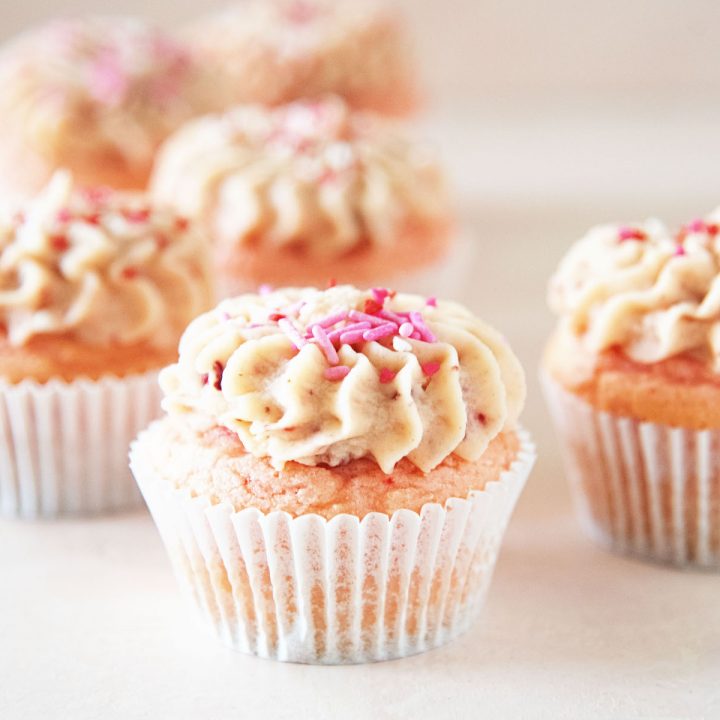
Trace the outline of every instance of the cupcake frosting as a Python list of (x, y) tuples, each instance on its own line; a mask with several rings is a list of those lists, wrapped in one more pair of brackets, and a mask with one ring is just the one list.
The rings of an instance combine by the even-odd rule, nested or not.
[(84, 343), (101, 345), (147, 343), (160, 347), (173, 347), (188, 321), (210, 305), (204, 243), (195, 228), (169, 208), (150, 206), (145, 195), (137, 193), (116, 193), (102, 189), (84, 191), (74, 188), (70, 174), (58, 171), (45, 190), (20, 213), (0, 219), (0, 320), (10, 343), (20, 346), (36, 335), (69, 335)]
[(525, 399), (524, 372), (503, 338), (461, 305), (376, 289), (368, 292), (344, 285), (325, 290), (293, 289), (228, 299), (190, 324), (181, 341), (179, 363), (163, 370), (160, 381), (165, 395), (164, 408), (172, 414), (182, 414), (200, 425), (220, 425), (235, 431), (250, 454), (269, 458), (278, 469), (287, 461), (335, 466), (360, 457), (372, 457), (387, 474), (404, 457), (426, 473), (453, 453), (466, 460), (477, 460), (495, 435), (514, 425)]
[(151, 184), (156, 198), (173, 203), (204, 220), (221, 242), (248, 245), (258, 242), (301, 250), (317, 257), (336, 256), (366, 245), (380, 246), (396, 241), (399, 233), (448, 216), (448, 206), (441, 172), (429, 151), (406, 138), (393, 125), (374, 116), (353, 113), (341, 99), (329, 96), (321, 100), (296, 102), (273, 110), (248, 105), (221, 116), (212, 116), (192, 122), (171, 138), (163, 149)]
[[(39, 147), (47, 153), (81, 152), (83, 148), (104, 147), (120, 154), (130, 166), (145, 166), (159, 143), (183, 121), (199, 110), (200, 75), (187, 50), (170, 36), (138, 19), (119, 17), (91, 17), (69, 20), (59, 20), (27, 32), (6, 46), (0, 54), (0, 109), (4, 123), (15, 121), (33, 147)], [(64, 147), (58, 147), (62, 135)]]
[(568, 252), (551, 281), (549, 296), (550, 307), (561, 317), (564, 328), (577, 337), (591, 350), (597, 352), (618, 346), (630, 358), (640, 363), (654, 363), (686, 352), (708, 360), (720, 371), (720, 236), (719, 231), (720, 211), (705, 219), (692, 221), (673, 236), (660, 221), (652, 220), (633, 226), (606, 225), (593, 229)]

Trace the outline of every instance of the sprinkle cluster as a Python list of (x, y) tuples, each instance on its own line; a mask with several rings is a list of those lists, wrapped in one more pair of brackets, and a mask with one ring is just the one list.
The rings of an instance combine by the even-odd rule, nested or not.
[[(716, 237), (720, 232), (720, 224), (700, 219), (694, 219), (687, 223), (682, 225), (675, 235), (677, 246), (674, 255), (678, 257), (686, 255), (686, 250), (683, 244), (685, 240), (689, 235), (698, 234), (703, 234), (712, 239)], [(632, 226), (620, 226), (617, 231), (617, 238), (620, 243), (628, 241), (638, 241), (642, 242), (648, 240), (648, 235), (643, 229)]]

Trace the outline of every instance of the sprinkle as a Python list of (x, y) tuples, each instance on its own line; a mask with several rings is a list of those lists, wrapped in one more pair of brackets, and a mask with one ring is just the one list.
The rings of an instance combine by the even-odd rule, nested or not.
[(170, 243), (169, 238), (165, 235), (161, 233), (156, 233), (155, 238), (155, 243), (158, 249), (162, 250), (168, 247)]
[(288, 337), (294, 346), (299, 350), (307, 343), (302, 337), (291, 321), (286, 318), (282, 318), (278, 320), (278, 325)]
[(720, 231), (720, 226), (716, 223), (710, 223), (706, 225), (706, 233), (712, 237), (717, 236)]
[(87, 214), (82, 217), (83, 221), (89, 224), (94, 225), (100, 225), (100, 215), (97, 213), (90, 213), (92, 214)]
[(213, 384), (214, 388), (219, 391), (221, 390), (221, 383), (224, 371), (224, 367), (222, 363), (217, 359), (213, 364), (213, 370), (215, 377)]
[(320, 320), (316, 324), (323, 328), (328, 328), (347, 318), (349, 312), (345, 311), (339, 311)]
[(430, 307), (437, 307), (437, 301), (436, 297), (432, 296), (428, 297), (426, 301), (426, 305)]
[(383, 306), (387, 297), (389, 296), (389, 290), (382, 288), (372, 288), (371, 292), (372, 292), (374, 300), (381, 306)]
[(676, 257), (683, 256), (687, 254), (685, 249), (682, 245), (678, 245), (674, 253), (675, 258)]
[(147, 208), (128, 208), (123, 210), (123, 215), (128, 222), (135, 223), (143, 223), (148, 221), (150, 214), (150, 210)]
[(334, 330), (327, 334), (328, 339), (332, 342), (339, 340), (344, 343), (341, 339), (344, 334), (354, 331), (363, 331), (373, 326), (368, 322), (357, 322), (338, 329)]
[(414, 326), (409, 322), (403, 322), (399, 328), (399, 333), (401, 336), (406, 338), (411, 336), (414, 331)]
[(138, 268), (131, 266), (127, 266), (121, 270), (121, 274), (123, 278), (130, 280), (136, 278), (138, 274)]
[(706, 226), (705, 222), (701, 219), (693, 219), (687, 226), (687, 230), (692, 233), (702, 233), (706, 231)]
[(380, 370), (379, 376), (379, 380), (381, 384), (385, 384), (391, 382), (395, 378), (397, 373), (385, 367)]
[(327, 283), (327, 287), (328, 289), (336, 286), (337, 284), (337, 280), (334, 278), (330, 278)]
[(422, 371), (426, 376), (431, 377), (439, 371), (440, 367), (440, 363), (435, 361), (430, 361), (425, 363), (421, 364)]
[(175, 227), (177, 231), (183, 232), (187, 230), (189, 226), (190, 222), (188, 218), (180, 216), (175, 219)]
[(96, 205), (106, 200), (112, 191), (107, 187), (97, 186), (95, 187), (88, 187), (83, 189), (82, 193), (88, 201)]
[(268, 316), (268, 320), (274, 322), (276, 322), (284, 318), (286, 318), (286, 315), (282, 313), (273, 313)]
[(626, 226), (618, 228), (618, 238), (620, 242), (631, 240), (643, 241), (647, 239), (645, 232), (640, 229)]
[(426, 325), (420, 313), (415, 311), (410, 313), (410, 320), (421, 337), (421, 339), (427, 342), (436, 342), (436, 338)]
[(342, 380), (343, 378), (347, 376), (350, 371), (350, 367), (343, 365), (337, 365), (332, 367), (326, 368), (324, 372), (324, 376), (327, 380), (336, 381)]
[(355, 310), (351, 310), (347, 315), (353, 320), (369, 322), (372, 326), (378, 326), (385, 325), (387, 321), (381, 317), (379, 317), (363, 312)]
[(484, 413), (480, 412), (481, 413), (477, 413), (477, 420), (478, 420), (480, 424), (485, 425), (487, 420), (486, 416)]
[(387, 324), (365, 331), (362, 338), (367, 341), (375, 341), (387, 336), (393, 334), (397, 331), (397, 326), (393, 323), (387, 323)]
[(319, 346), (325, 355), (328, 362), (332, 365), (336, 365), (339, 361), (337, 353), (333, 345), (329, 340), (324, 330), (317, 325), (314, 325), (312, 329), (312, 333)]
[(209, 375), (207, 374), (201, 374), (201, 380), (203, 385), (207, 385), (209, 379)]
[(262, 296), (269, 295), (272, 291), (272, 286), (264, 283), (260, 285), (258, 289), (258, 293)]
[(285, 308), (286, 315), (296, 315), (302, 308), (307, 302), (301, 300)]
[(396, 313), (387, 309), (383, 309), (378, 313), (378, 317), (382, 318), (388, 321), (395, 322), (399, 326), (406, 322), (408, 317), (407, 313)]
[(64, 223), (68, 222), (72, 219), (72, 215), (71, 211), (67, 208), (61, 208), (57, 213), (56, 218), (58, 222)]
[(67, 250), (69, 247), (69, 242), (66, 236), (62, 235), (54, 235), (49, 238), (51, 244), (54, 249), (61, 252)]
[(366, 299), (364, 306), (364, 312), (371, 314), (377, 314), (382, 308), (382, 304), (374, 299)]
[(368, 331), (361, 329), (356, 330), (348, 331), (343, 332), (339, 337), (340, 343), (345, 344), (351, 345), (358, 342), (362, 341), (364, 338), (364, 333)]

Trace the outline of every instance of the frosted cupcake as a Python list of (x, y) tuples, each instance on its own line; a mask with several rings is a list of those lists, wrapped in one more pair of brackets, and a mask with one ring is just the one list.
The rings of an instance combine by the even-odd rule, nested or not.
[(118, 17), (96, 17), (56, 21), (24, 33), (0, 50), (0, 130), (0, 188), (4, 197), (24, 198), (38, 192), (57, 168), (69, 168), (81, 185), (106, 185), (118, 188), (145, 189), (156, 148), (176, 128), (193, 115), (208, 111), (207, 86), (187, 50), (170, 36), (138, 19)]
[(250, 0), (193, 21), (184, 34), (198, 55), (209, 67), (229, 106), (240, 103), (279, 104), (324, 93), (335, 93), (342, 96), (354, 107), (390, 114), (405, 114), (417, 106), (417, 84), (406, 37), (398, 18), (388, 7), (372, 1), (355, 2), (344, 0)]
[(360, 283), (373, 283), (432, 265), (447, 251), (451, 226), (451, 212), (440, 169), (428, 149), (408, 139), (400, 130), (375, 116), (355, 113), (339, 98), (328, 97), (318, 101), (303, 101), (271, 110), (247, 105), (222, 116), (211, 116), (192, 121), (169, 139), (160, 153), (152, 182), (152, 193), (159, 201), (172, 203), (198, 221), (215, 243), (216, 271), (222, 294), (228, 295), (257, 288), (259, 283), (324, 285), (329, 278)]
[(127, 448), (132, 437), (159, 413), (158, 370), (175, 356), (178, 339), (188, 320), (208, 307), (210, 294), (200, 235), (172, 210), (151, 206), (142, 194), (116, 194), (109, 191), (75, 189), (68, 173), (57, 173), (47, 188), (14, 217), (0, 220), (0, 509), (4, 515), (29, 517), (98, 512), (132, 506), (140, 501), (127, 467)]
[(504, 529), (534, 459), (532, 444), (516, 422), (526, 395), (522, 368), (502, 337), (460, 305), (375, 289), (368, 293), (346, 285), (324, 290), (292, 289), (228, 299), (190, 324), (181, 341), (179, 361), (160, 374), (167, 415), (141, 434), (131, 451), (131, 466), (161, 532), (181, 584), (189, 590), (223, 641), (237, 649), (280, 660), (319, 663), (361, 662), (402, 656), (438, 646), (467, 627), (476, 615), (490, 580)]
[(716, 216), (691, 222), (675, 236), (655, 220), (632, 226), (597, 227), (570, 250), (550, 283), (550, 305), (561, 319), (544, 355), (547, 395), (554, 413), (570, 479), (574, 485), (584, 526), (600, 543), (622, 552), (681, 565), (720, 568), (720, 276), (720, 240)]

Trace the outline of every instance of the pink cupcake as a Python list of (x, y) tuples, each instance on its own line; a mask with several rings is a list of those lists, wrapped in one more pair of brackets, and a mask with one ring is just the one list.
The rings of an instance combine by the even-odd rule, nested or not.
[(226, 295), (254, 289), (260, 284), (324, 284), (330, 279), (367, 284), (393, 279), (407, 286), (404, 276), (435, 265), (449, 248), (453, 219), (442, 173), (430, 149), (410, 139), (406, 132), (382, 118), (352, 111), (341, 98), (330, 96), (319, 100), (298, 102), (272, 109), (244, 105), (224, 115), (203, 117), (188, 124), (169, 139), (160, 152), (152, 181), (152, 195), (161, 202), (174, 203), (180, 211), (198, 220), (215, 244), (216, 271), (221, 292)]
[(463, 631), (474, 620), (489, 585), (504, 530), (535, 457), (532, 443), (517, 422), (525, 397), (524, 372), (503, 338), (460, 305), (376, 289), (367, 293), (348, 285), (325, 290), (291, 289), (230, 299), (193, 321), (181, 339), (179, 360), (160, 374), (167, 415), (141, 434), (131, 450), (131, 466), (155, 519), (178, 576), (223, 642), (238, 650), (280, 660), (317, 663), (352, 663), (400, 657), (435, 647)]
[(81, 185), (105, 185), (126, 189), (144, 189), (158, 145), (176, 128), (193, 115), (210, 110), (204, 76), (183, 45), (165, 33), (139, 19), (119, 17), (92, 17), (57, 21), (26, 32), (6, 45), (0, 53), (0, 187), (5, 198), (24, 198), (40, 190), (56, 168), (69, 168)]
[(194, 20), (184, 34), (198, 54), (210, 67), (226, 98), (226, 105), (254, 102), (273, 105), (325, 93), (335, 93), (343, 97), (354, 107), (389, 114), (404, 114), (414, 109), (418, 101), (415, 75), (409, 56), (408, 42), (398, 19), (390, 9), (373, 1), (354, 2), (345, 0), (252, 0), (236, 4), (224, 11)]

